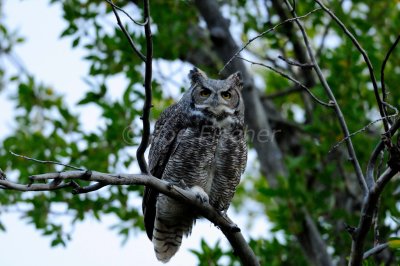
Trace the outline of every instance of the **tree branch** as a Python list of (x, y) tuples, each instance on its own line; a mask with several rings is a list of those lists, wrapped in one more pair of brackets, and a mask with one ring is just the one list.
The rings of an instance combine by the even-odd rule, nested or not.
[[(384, 142), (382, 139), (377, 145), (371, 155), (367, 165), (366, 176), (366, 180), (369, 188), (371, 189), (375, 184), (374, 172), (377, 159), (380, 153), (384, 150), (385, 146)], [(400, 127), (400, 119), (398, 119), (392, 126), (388, 132), (387, 133), (389, 136), (393, 136)]]
[(319, 104), (326, 107), (332, 107), (334, 106), (330, 103), (326, 103), (317, 98), (310, 90), (309, 88), (308, 88), (299, 81), (283, 72), (276, 69), (272, 67), (262, 63), (253, 62), (253, 61), (237, 56), (237, 58), (250, 63), (254, 65), (259, 65), (271, 70), (276, 73), (289, 80), (293, 82), (304, 90)]
[(306, 63), (302, 63), (291, 60), (284, 57), (280, 55), (279, 54), (278, 58), (290, 65), (295, 66), (302, 68), (312, 68), (313, 66), (312, 64)]
[[(292, 46), (291, 50), (293, 51), (293, 55), (297, 60), (298, 62), (311, 63), (305, 46), (301, 36), (299, 36), (298, 31), (295, 27), (295, 23), (286, 23), (283, 28), (282, 34), (289, 40)], [(303, 68), (299, 71), (293, 71), (291, 67), (292, 74), (309, 88), (315, 87), (316, 81), (316, 77), (313, 73), (313, 69)], [(278, 0), (270, 0), (271, 6), (276, 13), (280, 18), (281, 22), (292, 17), (288, 13), (284, 1)], [(314, 106), (310, 100), (310, 97), (304, 92), (302, 92), (302, 99), (304, 103), (305, 115), (305, 119), (304, 123), (307, 124), (313, 122), (314, 110)], [(282, 48), (282, 55), (284, 56), (286, 54)]]
[(387, 96), (385, 82), (385, 68), (386, 64), (389, 59), (391, 54), (396, 47), (400, 40), (400, 36), (399, 34), (395, 41), (391, 46), (386, 55), (383, 61), (381, 68), (381, 81), (382, 99), (383, 103), (386, 103), (386, 98)]
[(150, 21), (147, 19), (146, 18), (144, 22), (139, 22), (134, 19), (123, 9), (116, 5), (110, 0), (104, 0), (108, 3), (113, 7), (118, 10), (124, 13), (131, 21), (137, 25), (141, 26), (145, 26)]
[[(143, 110), (143, 114), (141, 118), (143, 122), (143, 130), (141, 142), (138, 148), (136, 153), (139, 166), (142, 173), (149, 173), (148, 166), (144, 156), (146, 150), (149, 143), (150, 137), (150, 110), (152, 106), (152, 65), (153, 51), (152, 34), (150, 24), (151, 23), (146, 23), (144, 26), (145, 30), (146, 44), (146, 51), (145, 74), (144, 84), (145, 92), (145, 96)], [(148, 20), (150, 22), (150, 9), (148, 0), (144, 0), (144, 12), (145, 20)]]
[[(300, 30), (304, 40), (307, 50), (309, 56), (319, 79), (329, 98), (331, 103), (334, 105), (334, 109), (343, 133), (346, 139), (347, 148), (349, 155), (349, 159), (352, 163), (356, 173), (357, 179), (362, 191), (364, 197), (367, 195), (368, 189), (358, 160), (351, 140), (348, 136), (350, 135), (345, 119), (333, 93), (322, 72), (312, 50), (307, 34), (303, 26), (299, 21), (300, 20), (295, 20), (295, 22), (298, 26)], [(286, 3), (293, 16), (293, 17), (297, 17), (296, 11), (292, 7), (288, 0), (285, 0), (285, 4)]]
[(285, 24), (286, 23), (299, 20), (300, 19), (302, 19), (319, 10), (321, 10), (319, 8), (311, 11), (304, 15), (287, 19), (283, 21), (271, 28), (267, 30), (266, 30), (254, 37), (249, 39), (246, 43), (246, 44), (241, 47), (227, 62), (219, 72), (220, 75), (225, 69), (241, 52), (249, 45), (255, 40), (270, 32), (275, 31), (275, 29)]
[[(254, 253), (249, 246), (241, 233), (239, 228), (226, 216), (218, 212), (208, 203), (203, 203), (198, 200), (195, 194), (188, 190), (183, 189), (175, 185), (147, 174), (113, 174), (87, 170), (83, 171), (74, 170), (70, 171), (39, 174), (28, 177), (33, 181), (46, 181), (53, 180), (45, 184), (39, 184), (23, 185), (12, 182), (8, 180), (0, 180), (0, 188), (4, 188), (22, 191), (46, 191), (60, 189), (68, 187), (75, 187), (74, 180), (78, 180), (96, 182), (91, 188), (98, 187), (102, 185), (144, 185), (150, 187), (155, 190), (179, 201), (189, 205), (198, 210), (201, 215), (210, 221), (216, 226), (219, 227), (228, 240), (244, 265), (254, 266), (259, 264), (258, 260)], [(67, 179), (71, 181), (66, 183)]]
[(389, 129), (386, 112), (379, 94), (379, 91), (372, 64), (367, 54), (363, 48), (361, 46), (353, 35), (346, 27), (336, 15), (324, 5), (322, 3), (320, 0), (315, 0), (315, 1), (325, 12), (329, 14), (332, 19), (336, 22), (343, 31), (350, 39), (353, 43), (354, 45), (361, 54), (364, 60), (367, 65), (370, 77), (371, 82), (372, 82), (376, 99), (385, 130), (386, 131), (390, 130)]
[[(349, 136), (344, 138), (338, 142), (330, 149), (329, 153), (336, 149), (338, 147), (344, 142), (345, 142), (347, 138), (350, 138), (364, 131), (370, 127), (378, 122), (383, 121), (381, 120), (385, 118), (379, 118), (373, 121), (372, 121), (362, 128), (356, 131), (349, 134)], [(388, 116), (387, 118), (394, 117), (398, 116), (398, 112), (399, 113), (396, 109), (396, 113)], [(367, 184), (368, 186), (368, 181)], [(369, 189), (369, 186), (368, 187)]]
[(23, 192), (32, 191), (50, 191), (62, 189), (69, 187), (74, 187), (74, 185), (70, 182), (71, 183), (59, 182), (58, 180), (54, 180), (54, 182), (52, 182), (45, 184), (28, 184), (26, 185), (13, 182), (9, 180), (4, 179), (0, 179), (0, 189), (4, 189), (15, 190)]
[(363, 254), (363, 259), (366, 259), (371, 256), (379, 253), (385, 249), (389, 246), (388, 243), (386, 243), (378, 245), (371, 249), (367, 251)]
[(9, 151), (12, 155), (18, 157), (28, 160), (33, 161), (38, 163), (47, 164), (60, 165), (69, 168), (77, 170), (79, 170), (83, 171), (84, 169), (70, 165), (62, 163), (57, 161), (45, 160), (40, 160), (26, 156), (14, 153), (15, 152)]
[(74, 184), (74, 190), (71, 192), (74, 194), (80, 194), (92, 192), (100, 189), (106, 186), (108, 186), (108, 184), (100, 182), (93, 184), (84, 187), (78, 186), (80, 185), (76, 183), (72, 183)]
[(380, 196), (385, 186), (390, 180), (397, 172), (389, 167), (378, 179), (375, 185), (369, 192), (366, 198), (362, 208), (359, 224), (355, 232), (352, 244), (350, 256), (349, 266), (358, 266), (362, 265), (363, 255), (364, 257), (363, 249), (367, 235), (369, 231), (372, 224), (373, 214)]
[[(131, 37), (123, 25), (116, 9), (115, 5), (111, 4), (110, 4), (112, 8), (114, 14), (117, 20), (117, 22), (120, 28), (126, 37), (131, 47), (136, 54), (140, 57), (143, 62), (146, 62), (147, 59), (146, 58), (139, 50), (134, 43)], [(106, 0), (107, 3), (111, 2)], [(144, 24), (147, 25), (151, 23), (149, 23)]]
[(294, 86), (289, 88), (282, 91), (279, 91), (267, 94), (262, 96), (263, 99), (272, 99), (277, 98), (288, 95), (293, 93), (297, 93), (303, 91), (304, 89), (300, 86), (296, 85)]

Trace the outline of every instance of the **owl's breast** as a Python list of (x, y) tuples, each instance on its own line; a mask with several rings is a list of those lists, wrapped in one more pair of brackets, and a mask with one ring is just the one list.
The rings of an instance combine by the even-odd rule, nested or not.
[(209, 173), (207, 185), (205, 190), (209, 196), (210, 200), (210, 204), (218, 210), (222, 211), (228, 208), (237, 186), (238, 185), (246, 163), (247, 157), (247, 148), (243, 130), (238, 128), (237, 130), (227, 131), (222, 131), (217, 143), (213, 159), (209, 169)]
[(162, 178), (178, 182), (183, 179), (189, 187), (196, 185), (204, 188), (207, 182), (209, 169), (214, 156), (217, 145), (218, 135), (219, 133), (211, 127), (190, 127), (180, 131), (177, 137), (176, 144), (167, 165)]

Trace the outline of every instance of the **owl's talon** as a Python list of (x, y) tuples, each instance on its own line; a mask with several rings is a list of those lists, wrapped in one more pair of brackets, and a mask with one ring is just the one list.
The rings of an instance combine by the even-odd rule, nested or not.
[(196, 195), (197, 200), (198, 200), (203, 204), (207, 203), (209, 202), (209, 198), (208, 195), (201, 187), (197, 186), (193, 186), (193, 187), (189, 189)]
[(203, 204), (208, 202), (208, 197), (205, 197), (199, 194), (196, 194), (196, 198)]

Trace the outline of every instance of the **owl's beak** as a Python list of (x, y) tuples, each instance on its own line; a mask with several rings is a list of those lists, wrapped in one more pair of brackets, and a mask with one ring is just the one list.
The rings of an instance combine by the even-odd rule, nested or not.
[(214, 115), (219, 116), (226, 113), (231, 114), (233, 113), (232, 110), (227, 107), (223, 105), (221, 105), (215, 102), (213, 102), (211, 106), (207, 108), (208, 111), (213, 113)]

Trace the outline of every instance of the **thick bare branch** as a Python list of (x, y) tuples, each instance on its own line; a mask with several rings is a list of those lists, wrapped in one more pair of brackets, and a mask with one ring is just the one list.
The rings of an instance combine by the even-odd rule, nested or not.
[[(146, 52), (145, 73), (145, 78), (144, 82), (145, 94), (142, 119), (143, 125), (143, 130), (141, 142), (137, 150), (136, 154), (140, 169), (144, 173), (149, 173), (148, 167), (144, 155), (150, 140), (150, 110), (152, 106), (152, 67), (153, 51), (152, 34), (151, 30), (150, 23), (146, 23), (144, 27), (145, 28), (146, 46)], [(150, 21), (150, 9), (148, 0), (144, 0), (144, 15), (146, 20)]]
[[(218, 212), (208, 203), (203, 203), (198, 200), (195, 194), (188, 190), (183, 189), (175, 185), (147, 174), (112, 174), (86, 170), (88, 171), (70, 171), (41, 174), (30, 176), (31, 181), (44, 181), (53, 180), (45, 184), (39, 184), (23, 185), (12, 182), (8, 180), (0, 180), (0, 188), (6, 188), (21, 191), (46, 191), (59, 189), (69, 187), (75, 188), (77, 184), (72, 182), (75, 180), (80, 180), (96, 182), (91, 188), (100, 188), (95, 184), (110, 185), (145, 185), (164, 194), (196, 208), (200, 214), (220, 228), (231, 244), (235, 252), (239, 257), (244, 265), (259, 265), (258, 260), (254, 253), (249, 246), (241, 233), (239, 228), (226, 216)], [(67, 183), (67, 180), (73, 180)]]
[(56, 182), (52, 182), (45, 184), (26, 184), (26, 185), (13, 182), (9, 180), (4, 179), (0, 179), (0, 189), (4, 189), (15, 190), (24, 192), (31, 191), (50, 191), (62, 189), (69, 187), (73, 187), (73, 184), (69, 183), (54, 181)]
[(350, 257), (349, 266), (358, 266), (362, 265), (363, 255), (364, 257), (363, 249), (367, 235), (371, 227), (372, 223), (373, 215), (376, 208), (377, 203), (381, 194), (383, 190), (386, 185), (390, 180), (397, 172), (389, 167), (378, 179), (375, 185), (369, 192), (364, 202), (359, 223), (354, 235), (351, 250)]

